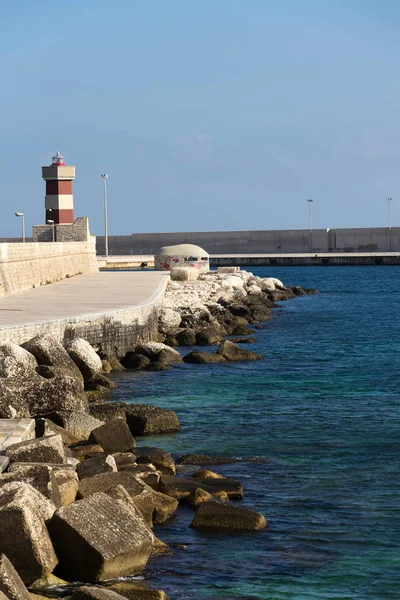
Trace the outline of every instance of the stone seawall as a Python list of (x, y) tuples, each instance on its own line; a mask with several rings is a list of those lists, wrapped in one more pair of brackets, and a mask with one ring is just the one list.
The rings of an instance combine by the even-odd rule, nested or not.
[(95, 252), (95, 237), (86, 242), (60, 243), (0, 243), (0, 297), (4, 297), (58, 281), (78, 274), (85, 273), (98, 272), (98, 267)]
[(147, 301), (137, 306), (130, 306), (115, 310), (82, 315), (49, 321), (0, 328), (0, 343), (11, 342), (21, 344), (40, 334), (48, 333), (64, 343), (79, 337), (86, 339), (89, 343), (102, 352), (109, 354), (116, 354), (122, 356), (135, 347), (139, 341), (151, 341), (157, 339), (158, 331), (158, 318), (159, 310), (169, 278), (167, 276), (160, 281), (159, 286)]

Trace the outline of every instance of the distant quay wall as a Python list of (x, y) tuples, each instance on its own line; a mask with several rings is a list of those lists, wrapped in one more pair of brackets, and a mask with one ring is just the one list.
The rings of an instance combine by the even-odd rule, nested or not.
[(95, 252), (95, 237), (85, 242), (23, 243), (0, 243), (0, 297), (4, 297), (54, 282), (83, 273), (98, 272), (98, 267)]
[(158, 319), (159, 311), (170, 276), (165, 276), (149, 300), (137, 306), (128, 306), (120, 309), (93, 313), (59, 319), (0, 328), (0, 343), (11, 342), (21, 344), (40, 334), (50, 334), (63, 343), (79, 337), (86, 339), (95, 349), (110, 355), (124, 356), (128, 351), (133, 350), (139, 341), (156, 341), (158, 334)]
[[(277, 230), (235, 231), (152, 233), (134, 233), (130, 235), (109, 236), (109, 255), (140, 255), (155, 254), (160, 247), (184, 243), (197, 245), (203, 248), (211, 255), (232, 254), (326, 253), (355, 252), (383, 252), (400, 251), (400, 227), (390, 228), (372, 228), (314, 229), (310, 235), (310, 230)], [(98, 236), (96, 244), (97, 255), (105, 255), (105, 245), (104, 236)]]

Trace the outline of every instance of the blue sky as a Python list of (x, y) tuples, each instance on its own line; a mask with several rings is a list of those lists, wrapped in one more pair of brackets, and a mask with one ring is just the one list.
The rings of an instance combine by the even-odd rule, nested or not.
[(88, 215), (93, 233), (103, 233), (101, 172), (109, 172), (109, 234), (161, 231), (305, 228), (308, 222), (306, 198), (313, 197), (313, 227), (387, 226), (387, 196), (393, 196), (393, 225), (400, 225), (400, 154), (399, 3), (394, 0), (132, 0), (70, 0), (66, 3), (44, 0), (17, 0), (2, 3), (0, 26), (0, 167), (0, 237), (19, 235), (20, 225), (13, 212), (25, 211), (28, 227), (44, 220), (44, 188), (40, 168), (59, 149), (78, 170), (74, 187), (76, 216)]

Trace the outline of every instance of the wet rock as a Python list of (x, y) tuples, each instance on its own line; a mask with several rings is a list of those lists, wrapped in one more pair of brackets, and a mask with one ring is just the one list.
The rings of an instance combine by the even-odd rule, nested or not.
[(307, 295), (307, 293), (304, 289), (299, 286), (292, 286), (291, 288), (293, 292), (296, 296), (302, 296)]
[(175, 412), (167, 409), (163, 409), (153, 405), (149, 405), (122, 403), (114, 403), (125, 411), (128, 426), (133, 436), (148, 435), (153, 434), (173, 432), (180, 430), (179, 420)]
[(35, 357), (39, 365), (45, 365), (57, 367), (60, 373), (82, 381), (83, 377), (79, 369), (76, 365), (60, 342), (53, 336), (45, 334), (42, 334), (35, 337), (21, 346)]
[(215, 501), (202, 502), (198, 507), (194, 518), (190, 527), (218, 530), (241, 531), (251, 531), (264, 529), (267, 525), (266, 521), (263, 515), (251, 510)]
[(95, 475), (108, 472), (117, 472), (117, 468), (116, 463), (114, 457), (110, 456), (105, 453), (102, 455), (84, 460), (77, 466), (76, 471), (79, 479), (81, 480), (92, 477)]
[(151, 447), (141, 447), (136, 449), (136, 454), (137, 460), (135, 461), (139, 464), (152, 464), (159, 470), (163, 473), (167, 475), (176, 475), (176, 469), (175, 462), (170, 453), (160, 449)]
[(228, 340), (224, 340), (219, 347), (217, 351), (217, 354), (221, 355), (229, 361), (240, 361), (257, 360), (262, 358), (261, 356), (248, 350), (241, 348)]
[(21, 578), (12, 564), (5, 554), (0, 555), (0, 591), (9, 600), (31, 600), (29, 593), (24, 584)]
[(151, 362), (149, 358), (146, 356), (132, 352), (128, 352), (122, 360), (122, 362), (125, 368), (130, 370), (139, 371), (146, 370), (149, 366)]
[(121, 471), (131, 473), (138, 479), (144, 482), (154, 490), (158, 490), (161, 475), (160, 471), (157, 471), (153, 465), (145, 465), (130, 464), (126, 465), (123, 465), (117, 470)]
[(217, 363), (226, 362), (226, 359), (220, 355), (207, 352), (198, 351), (194, 351), (183, 357), (184, 363), (195, 364), (213, 364)]
[(122, 364), (120, 360), (120, 358), (115, 355), (111, 355), (107, 357), (107, 359), (111, 367), (112, 371), (121, 372), (119, 371), (124, 371), (126, 370), (124, 366)]
[(8, 446), (5, 451), (5, 455), (10, 459), (10, 463), (16, 462), (59, 463), (65, 463), (67, 459), (61, 436), (62, 435), (53, 435), (22, 442)]
[(100, 362), (102, 362), (102, 369), (103, 373), (108, 373), (112, 372), (112, 367), (109, 361), (104, 359)]
[(59, 488), (57, 480), (50, 465), (39, 463), (14, 462), (9, 468), (9, 473), (0, 475), (0, 487), (11, 482), (23, 482), (29, 484), (38, 491), (46, 498), (48, 499), (58, 508), (61, 504), (61, 500)]
[(236, 344), (240, 343), (241, 344), (245, 344), (256, 343), (257, 339), (254, 337), (236, 337), (238, 338), (233, 338), (230, 340), (231, 342)]
[(153, 491), (154, 504), (154, 508), (153, 517), (154, 523), (158, 524), (162, 524), (166, 522), (170, 518), (171, 518), (176, 511), (178, 507), (178, 501), (174, 498), (168, 495), (159, 492)]
[(71, 600), (122, 600), (123, 596), (120, 595), (116, 592), (108, 588), (102, 587), (83, 586), (74, 591), (73, 595), (71, 596)]
[(200, 488), (195, 488), (197, 489), (192, 490), (186, 499), (189, 504), (193, 506), (197, 506), (203, 502), (205, 502), (213, 499), (213, 495), (208, 492), (207, 492)]
[(245, 317), (247, 320), (250, 315), (250, 311), (248, 307), (246, 305), (237, 303), (233, 303), (229, 305), (229, 309), (231, 313), (235, 316), (238, 316)]
[(234, 458), (213, 456), (209, 455), (197, 454), (188, 454), (184, 455), (177, 460), (177, 463), (183, 465), (214, 465), (229, 464), (233, 463), (238, 462), (238, 459)]
[(203, 469), (196, 472), (192, 475), (192, 478), (197, 479), (224, 479), (224, 476), (221, 475), (211, 470), (205, 469)]
[(58, 561), (45, 524), (45, 520), (50, 519), (54, 513), (55, 507), (41, 494), (31, 486), (25, 483), (16, 482), (7, 484), (0, 488), (0, 553), (5, 554), (9, 559), (25, 584), (29, 584), (53, 571)]
[(69, 506), (61, 508), (55, 513), (49, 524), (49, 529), (64, 570), (72, 575), (74, 580), (87, 581), (105, 580), (138, 573), (144, 568), (152, 551), (153, 537), (139, 512), (135, 515), (119, 503), (103, 493), (96, 493)]
[(232, 332), (233, 335), (241, 336), (246, 335), (250, 335), (254, 333), (254, 330), (246, 325), (238, 324), (233, 327)]
[(219, 327), (211, 325), (212, 326), (199, 330), (196, 334), (196, 344), (201, 345), (214, 345), (220, 342), (223, 335)]
[(111, 586), (113, 590), (128, 600), (169, 600), (166, 594), (165, 591), (148, 588), (145, 582), (139, 582), (123, 581), (125, 582), (116, 583)]
[(228, 478), (216, 479), (211, 478), (207, 479), (203, 479), (178, 478), (167, 476), (162, 476), (160, 482), (160, 491), (177, 499), (178, 500), (184, 500), (193, 491), (199, 488), (212, 494), (216, 492), (223, 491), (227, 493), (228, 497), (238, 499), (242, 498), (243, 494), (243, 487), (240, 482)]
[(47, 415), (49, 419), (65, 429), (79, 441), (84, 441), (88, 440), (92, 431), (105, 423), (84, 412), (58, 411)]
[(141, 481), (131, 473), (123, 471), (99, 474), (81, 481), (80, 480), (78, 496), (82, 498), (86, 498), (99, 492), (103, 492), (107, 494), (109, 490), (121, 484), (126, 490), (133, 500), (135, 504), (142, 514), (148, 524), (151, 526), (154, 509), (154, 505), (153, 490), (148, 488), (145, 483)]
[(178, 363), (182, 362), (182, 358), (179, 352), (178, 352), (169, 346), (165, 344), (157, 342), (145, 342), (147, 343), (142, 343), (136, 346), (135, 353), (146, 356), (153, 362), (159, 360), (159, 356), (162, 351), (163, 362), (170, 364)]
[(106, 453), (124, 452), (129, 451), (135, 451), (136, 443), (125, 420), (120, 418), (116, 418), (98, 427), (91, 432), (90, 439), (91, 442), (99, 444), (103, 448)]
[(82, 374), (85, 381), (86, 382), (93, 378), (94, 376), (102, 371), (102, 363), (100, 358), (88, 341), (82, 338), (76, 338), (67, 344), (65, 349)]
[(112, 380), (101, 373), (97, 373), (97, 374), (93, 376), (90, 380), (88, 380), (84, 388), (89, 391), (96, 391), (98, 388), (98, 386), (105, 389), (114, 389), (118, 387), (116, 383)]
[(180, 346), (194, 346), (196, 343), (196, 333), (193, 329), (187, 328), (186, 329), (179, 331), (175, 336), (177, 344)]
[(75, 436), (62, 427), (57, 425), (49, 419), (41, 418), (36, 419), (36, 437), (45, 437), (53, 435), (61, 435), (62, 440), (65, 445), (75, 444), (78, 440)]

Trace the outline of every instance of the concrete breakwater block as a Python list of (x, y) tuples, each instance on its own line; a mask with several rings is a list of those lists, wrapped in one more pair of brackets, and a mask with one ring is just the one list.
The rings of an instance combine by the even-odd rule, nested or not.
[(140, 572), (145, 566), (153, 548), (153, 535), (138, 510), (136, 515), (105, 494), (100, 492), (66, 507), (61, 508), (55, 513), (48, 526), (59, 556), (62, 568), (76, 580), (85, 581), (95, 581), (111, 579)]
[(190, 527), (218, 530), (243, 531), (251, 531), (260, 530), (266, 528), (267, 524), (264, 516), (256, 512), (242, 507), (238, 507), (211, 500), (199, 504), (194, 518)]
[(35, 438), (35, 419), (0, 419), (0, 453), (3, 453), (8, 446)]
[(12, 563), (25, 584), (30, 584), (34, 581), (52, 572), (58, 562), (54, 549), (47, 530), (45, 522), (52, 517), (55, 510), (54, 505), (30, 485), (22, 482), (15, 482), (4, 485), (0, 490), (0, 553), (4, 553)]
[(53, 435), (17, 443), (8, 446), (5, 451), (5, 455), (9, 457), (10, 462), (27, 462), (50, 463), (58, 464), (67, 462), (67, 458), (61, 435)]
[(20, 577), (9, 559), (3, 553), (0, 557), (0, 591), (10, 600), (31, 600), (30, 595)]

